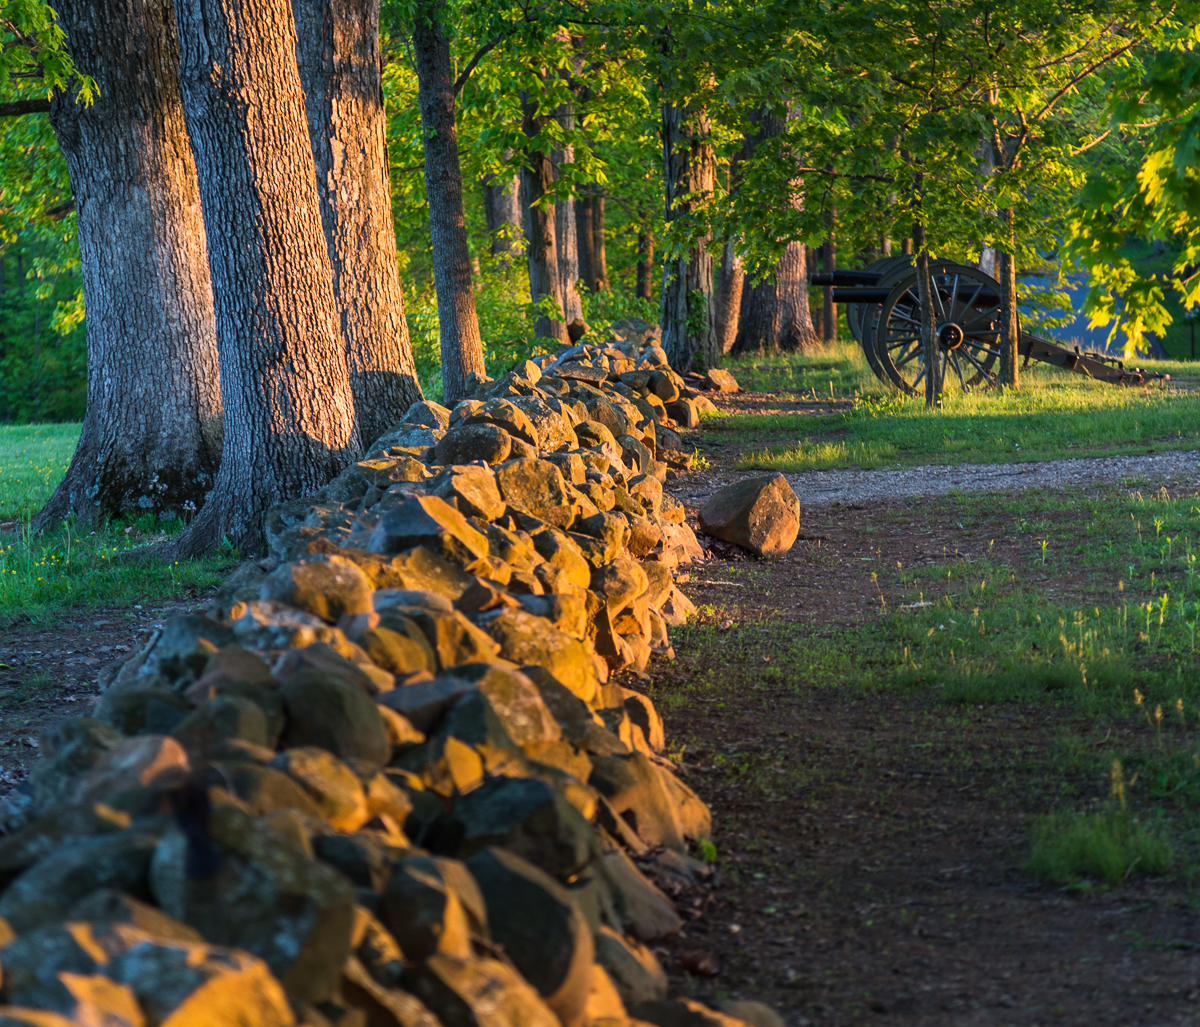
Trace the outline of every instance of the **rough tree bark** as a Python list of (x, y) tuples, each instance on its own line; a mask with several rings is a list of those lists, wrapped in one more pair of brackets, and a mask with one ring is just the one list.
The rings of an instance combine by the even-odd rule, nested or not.
[(53, 102), (51, 120), (66, 160), (77, 205), (88, 349), (88, 403), (80, 439), (69, 469), (34, 524), (40, 530), (74, 513), (86, 520), (134, 511), (188, 513), (200, 507), (213, 485), (220, 461), (222, 416), (212, 292), (195, 166), (184, 121), (178, 78), (179, 51), (171, 0), (60, 0), (55, 4), (69, 51), (80, 72), (97, 80), (96, 102), (86, 108), (61, 93)]
[[(578, 288), (580, 276), (578, 235), (575, 214), (575, 200), (568, 197), (555, 202), (555, 224), (558, 274), (565, 319), (568, 325), (582, 317), (582, 306)], [(560, 167), (574, 162), (574, 153), (572, 145), (560, 149), (555, 147), (550, 153), (556, 182), (561, 176)], [(560, 107), (556, 112), (556, 119), (563, 128), (567, 130), (574, 128), (574, 112), (568, 107)]]
[(1002, 388), (1017, 389), (1020, 383), (1018, 343), (1020, 334), (1016, 271), (1015, 211), (1010, 206), (1001, 212), (1005, 229), (1007, 246), (999, 255), (998, 268), (1003, 313), (1000, 334), (999, 378)]
[[(522, 171), (522, 191), (528, 214), (529, 238), (527, 250), (531, 301), (535, 302), (548, 297), (559, 312), (563, 310), (563, 298), (560, 281), (555, 204), (544, 199), (553, 185), (553, 168), (550, 156), (545, 150), (535, 148), (534, 141), (549, 120), (538, 113), (538, 103), (522, 93), (523, 130), (530, 143), (525, 153)], [(535, 334), (551, 338), (563, 345), (569, 342), (565, 321), (542, 315), (535, 322)]]
[(778, 323), (776, 334), (776, 343), (781, 350), (788, 351), (814, 352), (819, 348), (819, 340), (811, 319), (808, 296), (808, 272), (805, 245), (795, 242), (788, 244), (778, 266), (776, 277), (776, 299)]
[(195, 521), (166, 551), (172, 555), (192, 555), (216, 547), (225, 537), (246, 555), (260, 550), (264, 540), (263, 519), (272, 504), (318, 490), (353, 459), (359, 444), (319, 204), (303, 94), (295, 56), (295, 28), (289, 0), (175, 0), (181, 48), (180, 78), (188, 131), (195, 156), (209, 247), (225, 415), (224, 449), (215, 489)]
[(596, 292), (594, 268), (595, 262), (593, 213), (594, 209), (591, 200), (591, 186), (587, 191), (574, 199), (574, 209), (578, 254), (579, 276), (581, 284), (592, 292)]
[(408, 334), (396, 257), (396, 241), (391, 206), (379, 44), (380, 0), (291, 0), (298, 38), (297, 60), (304, 93), (320, 203), (360, 440), (366, 447), (401, 419), (410, 405), (422, 398)]
[(491, 240), (491, 252), (493, 256), (510, 253), (517, 237), (522, 231), (522, 218), (519, 197), (520, 175), (509, 178), (490, 176), (483, 183), (485, 220)]
[(722, 249), (722, 259), (716, 298), (716, 328), (722, 354), (728, 354), (732, 349), (737, 337), (744, 284), (744, 272), (741, 260), (734, 248), (733, 239), (727, 238)]
[(594, 291), (610, 291), (607, 273), (606, 244), (606, 193), (603, 187), (595, 186), (590, 199), (592, 211), (592, 254), (593, 262), (592, 271), (593, 275), (592, 282)]
[(475, 303), (463, 205), (463, 190), (456, 131), (454, 79), (449, 43), (439, 19), (445, 8), (445, 0), (416, 0), (414, 18), (413, 46), (418, 78), (418, 95), (424, 139), (424, 171), (429, 207), (434, 276), (438, 310), (444, 402), (451, 405), (465, 396), (467, 375), (484, 373), (484, 359)]
[[(809, 309), (807, 247), (800, 242), (792, 241), (787, 244), (771, 278), (753, 285), (743, 293), (740, 318), (732, 340), (735, 352), (755, 352), (783, 350), (812, 352), (818, 347), (818, 341)], [(756, 113), (757, 130), (744, 141), (741, 159), (749, 159), (765, 141), (785, 132), (787, 119), (764, 108)], [(792, 183), (791, 206), (800, 209), (802, 183), (796, 180)], [(736, 182), (736, 166), (731, 171), (731, 181)]]
[[(713, 291), (713, 261), (708, 249), (712, 232), (706, 232), (694, 239), (687, 251), (671, 259), (665, 267), (661, 308), (662, 344), (672, 367), (680, 373), (696, 368), (705, 369), (719, 365), (721, 355), (720, 344), (716, 333)], [(711, 139), (711, 122), (705, 109), (664, 103), (663, 108), (665, 215), (669, 223), (691, 214), (711, 196), (715, 187), (715, 157)]]
[(740, 321), (733, 352), (793, 351), (813, 352), (819, 348), (819, 338), (813, 324), (809, 303), (806, 247), (801, 243), (793, 242), (788, 244), (772, 278), (758, 283), (743, 292)]

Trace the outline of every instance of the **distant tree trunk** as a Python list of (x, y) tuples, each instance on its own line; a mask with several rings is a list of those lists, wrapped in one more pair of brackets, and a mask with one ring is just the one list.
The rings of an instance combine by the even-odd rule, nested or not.
[[(565, 319), (568, 324), (582, 317), (582, 307), (578, 289), (580, 275), (577, 228), (575, 214), (575, 200), (569, 196), (556, 202), (554, 206), (558, 273)], [(555, 148), (550, 152), (556, 181), (561, 177), (560, 166), (574, 162), (573, 147), (569, 146), (562, 149)], [(556, 113), (556, 119), (564, 129), (572, 129), (574, 125), (574, 113), (569, 107), (560, 107)]]
[(763, 280), (744, 289), (742, 297), (738, 327), (732, 352), (739, 354), (761, 353), (773, 350), (776, 345), (776, 326), (775, 282), (768, 280)]
[(781, 350), (788, 351), (815, 352), (819, 347), (819, 340), (811, 320), (808, 297), (808, 275), (805, 245), (793, 241), (787, 247), (779, 262), (776, 279), (776, 300), (778, 322), (776, 332), (776, 343)]
[[(213, 300), (196, 170), (184, 120), (178, 74), (179, 46), (171, 0), (57, 0), (55, 7), (66, 34), (66, 45), (79, 71), (97, 80), (98, 96), (88, 108), (59, 93), (53, 102), (51, 121), (66, 160), (77, 208), (88, 349), (88, 402), (79, 442), (67, 473), (34, 523), (41, 530), (74, 513), (86, 522), (135, 511), (188, 514), (202, 506), (218, 471), (222, 440), (222, 414)], [(24, 278), (18, 265), (17, 289), (24, 290)]]
[(635, 289), (635, 293), (638, 297), (649, 301), (653, 299), (653, 273), (654, 239), (652, 231), (648, 228), (644, 227), (639, 230), (637, 240), (637, 255)]
[[(681, 373), (694, 368), (705, 369), (719, 365), (721, 355), (720, 344), (716, 334), (713, 289), (713, 261), (708, 249), (712, 233), (707, 233), (694, 241), (685, 253), (671, 259), (665, 268), (661, 310), (662, 344), (672, 367)], [(663, 105), (665, 212), (668, 223), (690, 214), (713, 193), (715, 186), (715, 157), (711, 139), (711, 125), (707, 112), (703, 108), (683, 107), (668, 103)]]
[(592, 223), (593, 286), (596, 292), (609, 291), (606, 254), (606, 193), (603, 187), (595, 186), (591, 197)]
[(879, 247), (883, 258), (890, 258), (892, 255), (892, 239), (890, 235), (883, 233), (880, 237)]
[[(827, 234), (823, 249), (823, 272), (830, 273), (837, 270), (837, 239), (836, 234), (837, 208), (835, 203), (826, 211)], [(837, 340), (837, 316), (832, 297), (833, 288), (827, 285), (823, 291), (822, 339), (827, 344)]]
[(424, 139), (424, 172), (429, 205), (433, 264), (439, 319), (443, 402), (452, 405), (465, 395), (467, 377), (473, 373), (484, 375), (484, 359), (475, 303), (463, 205), (462, 181), (457, 140), (453, 67), (447, 37), (438, 18), (445, 12), (445, 0), (415, 0), (413, 46), (419, 86), (418, 94)]
[[(823, 338), (823, 290), (818, 290), (815, 295), (811, 291), (809, 297), (810, 317), (817, 338)], [(817, 269), (820, 262), (820, 250), (810, 246), (806, 246), (806, 267)]]
[(332, 283), (332, 272), (323, 230), (303, 94), (295, 56), (296, 36), (290, 0), (175, 0), (181, 46), (180, 73), (184, 110), (196, 164), (209, 245), (225, 414), (223, 457), (215, 489), (195, 521), (166, 551), (173, 555), (192, 555), (215, 548), (225, 538), (247, 555), (260, 551), (264, 541), (263, 518), (272, 505), (319, 489), (353, 460), (360, 447)]
[(1020, 385), (1018, 342), (1020, 334), (1016, 272), (1015, 210), (1010, 207), (1001, 211), (1006, 233), (1007, 248), (1000, 253), (999, 274), (1003, 312), (1000, 335), (999, 378), (1001, 387), (1015, 389)]
[(578, 245), (579, 277), (582, 284), (591, 292), (596, 292), (594, 268), (595, 262), (594, 244), (595, 240), (593, 218), (594, 209), (589, 187), (588, 192), (575, 198), (574, 207)]
[(410, 344), (396, 257), (396, 242), (391, 206), (379, 42), (380, 0), (292, 0), (298, 40), (297, 60), (305, 97), (324, 230), (329, 253), (359, 437), (365, 447), (402, 419), (409, 406), (422, 398)]
[[(522, 172), (522, 189), (527, 206), (529, 227), (528, 262), (531, 301), (535, 302), (548, 297), (558, 311), (564, 310), (559, 274), (555, 204), (544, 199), (553, 186), (553, 168), (550, 157), (535, 141), (548, 120), (537, 112), (537, 103), (523, 94), (523, 129), (530, 143), (524, 157)], [(535, 322), (536, 335), (551, 338), (564, 345), (569, 343), (565, 321), (541, 315)]]
[(483, 183), (485, 220), (491, 240), (491, 252), (493, 256), (510, 253), (516, 238), (522, 231), (519, 195), (520, 175), (507, 178), (489, 176)]
[(726, 354), (731, 351), (737, 336), (744, 281), (744, 272), (741, 260), (736, 253), (732, 239), (727, 238), (722, 249), (722, 260), (716, 296), (716, 328), (722, 354)]
[(933, 291), (928, 251), (924, 226), (919, 220), (914, 226), (911, 241), (916, 253), (918, 295), (921, 309), (921, 322), (920, 329), (925, 365), (925, 399), (927, 408), (940, 405), (943, 390), (940, 348), (937, 341)]

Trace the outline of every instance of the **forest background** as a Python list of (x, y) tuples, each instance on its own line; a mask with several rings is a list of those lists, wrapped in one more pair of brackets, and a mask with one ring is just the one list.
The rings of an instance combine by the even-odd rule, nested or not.
[[(532, 303), (524, 255), (529, 202), (517, 187), (522, 156), (522, 99), (535, 90), (556, 113), (543, 130), (552, 143), (557, 221), (578, 229), (579, 281), (569, 302), (594, 327), (626, 315), (659, 321), (663, 258), (701, 244), (717, 263), (713, 284), (723, 350), (730, 348), (757, 286), (798, 272), (785, 258), (788, 244), (804, 246), (800, 275), (819, 267), (858, 267), (892, 250), (909, 252), (913, 220), (924, 221), (930, 253), (975, 262), (992, 271), (1011, 249), (1026, 309), (1045, 322), (1066, 312), (1071, 277), (1090, 273), (1097, 313), (1123, 319), (1127, 340), (1154, 331), (1173, 355), (1185, 355), (1190, 325), (1182, 315), (1194, 289), (1195, 12), (1185, 5), (931, 3), (509, 3), (498, 0), (457, 0), (439, 7), (462, 85), (456, 114), (476, 303), (489, 374), (554, 345), (538, 333), (545, 305)], [(73, 202), (66, 167), (45, 113), (0, 118), (0, 423), (78, 421), (86, 405), (86, 333)], [(440, 395), (438, 321), (411, 32), (413, 3), (384, 0), (381, 35), (392, 207), (407, 316), (417, 369), (426, 396)], [(711, 190), (668, 226), (663, 167), (663, 104), (681, 99), (704, 114), (713, 163)], [(743, 346), (809, 347), (836, 335), (832, 308), (814, 291), (793, 332), (743, 340)], [(5, 106), (47, 93), (43, 67), (5, 67)], [(9, 53), (19, 51), (41, 0), (10, 0), (2, 6)]]

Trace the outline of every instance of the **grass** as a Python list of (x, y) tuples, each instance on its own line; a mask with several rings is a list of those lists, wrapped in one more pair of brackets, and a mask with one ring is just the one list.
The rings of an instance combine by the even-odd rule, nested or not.
[(39, 510), (67, 469), (79, 435), (79, 424), (45, 424), (37, 425), (0, 426), (0, 523), (28, 521)]
[(124, 563), (115, 559), (121, 552), (157, 539), (164, 539), (183, 528), (179, 521), (161, 521), (150, 514), (109, 521), (90, 529), (69, 521), (55, 529), (37, 535), (30, 530), (29, 521), (49, 497), (68, 465), (79, 433), (79, 425), (0, 426), (0, 517), (7, 529), (0, 533), (0, 627), (23, 621), (49, 623), (64, 610), (157, 603), (198, 596), (216, 586), (234, 563), (226, 556), (168, 564), (150, 562)]
[[(808, 413), (707, 415), (704, 427), (737, 444), (751, 446), (739, 458), (740, 468), (788, 471), (897, 465), (1025, 462), (1064, 458), (1200, 448), (1200, 392), (1159, 386), (1131, 389), (1106, 385), (1042, 366), (1026, 373), (1021, 391), (1004, 393), (948, 393), (941, 407), (929, 411), (921, 401), (888, 390), (873, 376), (857, 346), (842, 344), (816, 356), (793, 355), (733, 363), (732, 370), (745, 387), (780, 392), (801, 398), (839, 400), (845, 409), (821, 416)], [(1200, 367), (1165, 362), (1149, 366), (1168, 370), (1176, 377), (1197, 377)]]
[[(998, 495), (957, 495), (909, 501), (859, 529), (873, 556), (849, 555), (846, 542), (800, 544), (790, 558), (811, 564), (815, 588), (845, 592), (849, 600), (875, 595), (875, 616), (804, 627), (779, 610), (805, 605), (810, 592), (778, 592), (771, 565), (753, 560), (721, 565), (705, 575), (731, 583), (727, 605), (707, 609), (678, 635), (677, 648), (697, 652), (695, 681), (661, 698), (666, 709), (703, 703), (710, 715), (755, 700), (753, 690), (722, 693), (739, 659), (749, 661), (756, 687), (907, 696), (930, 709), (928, 729), (907, 739), (926, 767), (957, 767), (938, 751), (945, 733), (996, 718), (1030, 719), (1052, 725), (1046, 738), (1024, 752), (1005, 752), (989, 773), (1021, 772), (1034, 811), (1027, 871), (1038, 878), (1066, 884), (1094, 881), (1107, 886), (1141, 874), (1173, 873), (1188, 879), (1200, 872), (1200, 496), (1112, 488)], [(805, 774), (804, 787), (828, 788), (838, 777), (816, 763), (791, 770), (787, 753), (770, 750), (719, 756), (713, 762), (764, 795), (777, 794), (786, 782)], [(889, 557), (886, 546), (900, 534), (951, 533), (943, 554), (911, 567)], [(982, 725), (958, 760), (996, 747)], [(1113, 760), (1125, 768), (1120, 801), (1110, 790)], [(808, 531), (825, 533), (828, 516), (814, 510)], [(946, 779), (970, 787), (978, 770)], [(1009, 785), (997, 786), (997, 802), (1012, 802)]]
[(1174, 861), (1174, 852), (1161, 823), (1138, 822), (1126, 809), (1117, 808), (1097, 813), (1058, 813), (1040, 819), (1033, 827), (1031, 852), (1027, 869), (1032, 876), (1056, 883), (1077, 886), (1086, 881), (1095, 880), (1114, 886), (1136, 875), (1160, 875), (1170, 871)]

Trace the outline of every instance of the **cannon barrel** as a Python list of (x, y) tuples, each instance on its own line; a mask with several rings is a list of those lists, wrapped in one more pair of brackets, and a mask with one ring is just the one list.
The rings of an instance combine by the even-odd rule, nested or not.
[(875, 303), (880, 304), (887, 300), (891, 290), (886, 288), (840, 288), (834, 287), (831, 301), (836, 304), (863, 303)]
[(872, 285), (878, 282), (881, 277), (880, 273), (869, 271), (834, 271), (832, 272), (815, 272), (810, 277), (810, 284), (820, 286), (839, 286)]

